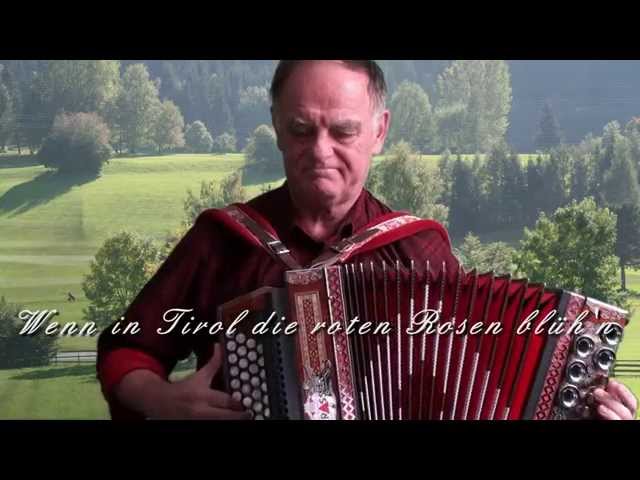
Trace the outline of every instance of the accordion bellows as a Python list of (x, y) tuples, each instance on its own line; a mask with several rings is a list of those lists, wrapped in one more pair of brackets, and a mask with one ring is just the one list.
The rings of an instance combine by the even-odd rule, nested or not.
[(224, 340), (224, 369), (226, 389), (259, 419), (424, 420), (565, 419), (591, 418), (594, 414), (592, 390), (607, 384), (627, 322), (627, 311), (578, 294), (491, 273), (445, 272), (444, 266), (354, 263), (315, 269), (286, 271), (284, 288), (263, 288), (219, 307), (219, 319), (228, 328)]

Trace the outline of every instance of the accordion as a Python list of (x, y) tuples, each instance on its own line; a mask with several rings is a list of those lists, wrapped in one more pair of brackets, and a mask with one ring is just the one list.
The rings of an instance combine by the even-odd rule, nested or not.
[(609, 381), (628, 316), (626, 311), (585, 296), (520, 279), (473, 271), (446, 271), (443, 265), (408, 265), (367, 262), (287, 270), (283, 288), (265, 287), (220, 306), (217, 313), (224, 328), (224, 380), (227, 391), (253, 413), (255, 419), (398, 420), (587, 419), (595, 415), (592, 391)]

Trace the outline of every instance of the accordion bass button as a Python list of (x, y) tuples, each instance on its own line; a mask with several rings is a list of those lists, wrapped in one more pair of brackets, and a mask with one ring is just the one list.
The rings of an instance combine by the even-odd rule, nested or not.
[(237, 363), (238, 359), (237, 355), (234, 353), (233, 353), (228, 356), (228, 361), (230, 364), (234, 364)]
[(601, 370), (608, 371), (613, 365), (615, 361), (615, 353), (610, 349), (605, 347), (598, 350), (594, 356), (594, 362), (595, 366)]
[(260, 383), (260, 379), (256, 376), (253, 376), (250, 381), (251, 386), (255, 387), (259, 387), (261, 382)]
[(242, 357), (246, 356), (247, 352), (247, 350), (246, 346), (240, 346), (237, 350), (237, 354)]
[(588, 374), (587, 367), (585, 363), (579, 360), (574, 360), (569, 366), (567, 370), (568, 377), (571, 382), (576, 383), (581, 383), (586, 379)]
[(244, 395), (248, 395), (250, 394), (252, 390), (250, 385), (246, 384), (244, 384), (241, 390)]
[(241, 384), (240, 380), (236, 379), (232, 379), (234, 380), (231, 380), (230, 385), (231, 389), (236, 390), (240, 389), (241, 385)]
[(237, 377), (239, 374), (239, 368), (236, 366), (232, 366), (229, 370), (229, 374), (233, 377)]
[(268, 418), (270, 417), (270, 410), (269, 408), (265, 408), (264, 412), (263, 412), (265, 417)]
[(256, 349), (258, 353), (258, 354), (262, 354), (263, 352), (263, 348), (262, 344), (258, 344), (256, 347)]
[(242, 333), (238, 333), (235, 338), (238, 344), (242, 344), (245, 342), (246, 338), (246, 336)]
[(578, 389), (574, 386), (570, 385), (565, 385), (560, 391), (560, 403), (564, 408), (571, 409), (577, 406), (580, 399), (580, 394)]
[(253, 349), (256, 347), (256, 343), (255, 339), (251, 338), (249, 338), (246, 343), (247, 348), (252, 349)]
[(245, 358), (241, 358), (238, 363), (239, 367), (242, 369), (247, 369), (247, 368), (249, 364), (247, 359)]
[(245, 382), (248, 382), (250, 378), (250, 376), (248, 372), (244, 371), (240, 373), (240, 379)]
[(581, 336), (576, 339), (575, 344), (575, 351), (577, 355), (584, 358), (585, 357), (592, 353), (595, 347), (595, 343), (593, 339), (588, 336)]
[(250, 374), (255, 375), (257, 375), (259, 371), (259, 368), (257, 364), (250, 364), (249, 366), (249, 370)]
[(242, 403), (244, 407), (249, 408), (251, 407), (253, 402), (251, 398), (251, 397), (247, 397), (249, 396), (243, 398)]
[(617, 345), (621, 341), (623, 333), (622, 328), (618, 324), (612, 323), (604, 326), (600, 332), (600, 337), (603, 342), (608, 345), (613, 346)]
[(231, 340), (227, 342), (226, 346), (227, 350), (233, 352), (236, 348), (236, 343), (233, 341)]
[(254, 362), (256, 361), (258, 357), (256, 352), (254, 351), (250, 351), (249, 353), (248, 351), (247, 357), (249, 360), (250, 361)]
[(242, 394), (238, 391), (236, 391), (231, 394), (233, 395), (231, 395), (234, 400), (239, 402), (240, 401), (242, 400)]
[(263, 358), (262, 356), (258, 358), (257, 362), (260, 367), (264, 367), (264, 356)]

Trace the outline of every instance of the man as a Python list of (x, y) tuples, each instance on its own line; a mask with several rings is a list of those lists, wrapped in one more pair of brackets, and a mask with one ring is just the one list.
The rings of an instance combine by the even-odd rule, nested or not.
[[(272, 118), (279, 148), (282, 152), (287, 180), (284, 186), (248, 202), (245, 212), (266, 229), (272, 231), (289, 251), (289, 260), (305, 266), (342, 240), (391, 211), (363, 188), (373, 156), (381, 152), (389, 127), (390, 115), (384, 104), (386, 89), (382, 72), (373, 61), (284, 61), (279, 64), (272, 83)], [(281, 287), (287, 266), (249, 242), (243, 242), (211, 211), (205, 211), (128, 309), (123, 323), (134, 321), (141, 323), (142, 331), (135, 335), (111, 334), (109, 328), (101, 335), (99, 343), (98, 372), (113, 418), (184, 418), (239, 419), (251, 417), (241, 405), (221, 390), (221, 351), (209, 335), (181, 335), (177, 328), (167, 335), (157, 335), (166, 310), (181, 308), (191, 311), (183, 320), (215, 320), (217, 306), (266, 285)], [(415, 235), (398, 240), (369, 253), (365, 259), (407, 265), (411, 257), (431, 260), (431, 265), (443, 265), (447, 272), (454, 272), (459, 268), (446, 233), (440, 226), (436, 225)], [(633, 418), (636, 407), (635, 399), (625, 386), (612, 382), (608, 392), (602, 391), (600, 413), (605, 418)], [(199, 368), (196, 373), (178, 382), (169, 383), (168, 376), (178, 360), (193, 352), (197, 355)]]

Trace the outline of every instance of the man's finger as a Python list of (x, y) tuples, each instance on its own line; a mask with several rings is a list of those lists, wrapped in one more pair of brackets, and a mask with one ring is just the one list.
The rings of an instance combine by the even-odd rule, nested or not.
[(634, 416), (637, 411), (638, 403), (637, 399), (633, 393), (623, 384), (615, 380), (611, 379), (608, 384), (607, 391), (608, 392), (615, 397), (622, 403), (631, 411)]
[(248, 411), (239, 411), (220, 408), (214, 407), (204, 407), (206, 408), (199, 409), (196, 414), (196, 418), (204, 419), (217, 420), (248, 420), (252, 418), (252, 413)]
[(631, 419), (631, 413), (622, 403), (609, 393), (600, 388), (599, 388), (594, 391), (594, 395), (597, 402), (602, 406), (606, 407), (607, 410), (612, 412), (620, 419)]
[(211, 390), (206, 392), (205, 401), (211, 407), (227, 409), (239, 411), (245, 410), (241, 402), (234, 399), (228, 393), (215, 390)]
[(621, 420), (621, 419), (616, 413), (609, 409), (605, 406), (601, 404), (601, 405), (598, 406), (597, 411), (598, 413), (603, 419), (608, 420)]
[(211, 358), (201, 369), (196, 372), (197, 376), (204, 378), (208, 385), (216, 374), (220, 368), (222, 364), (223, 356), (222, 348), (218, 342), (214, 346), (214, 350), (213, 354)]

